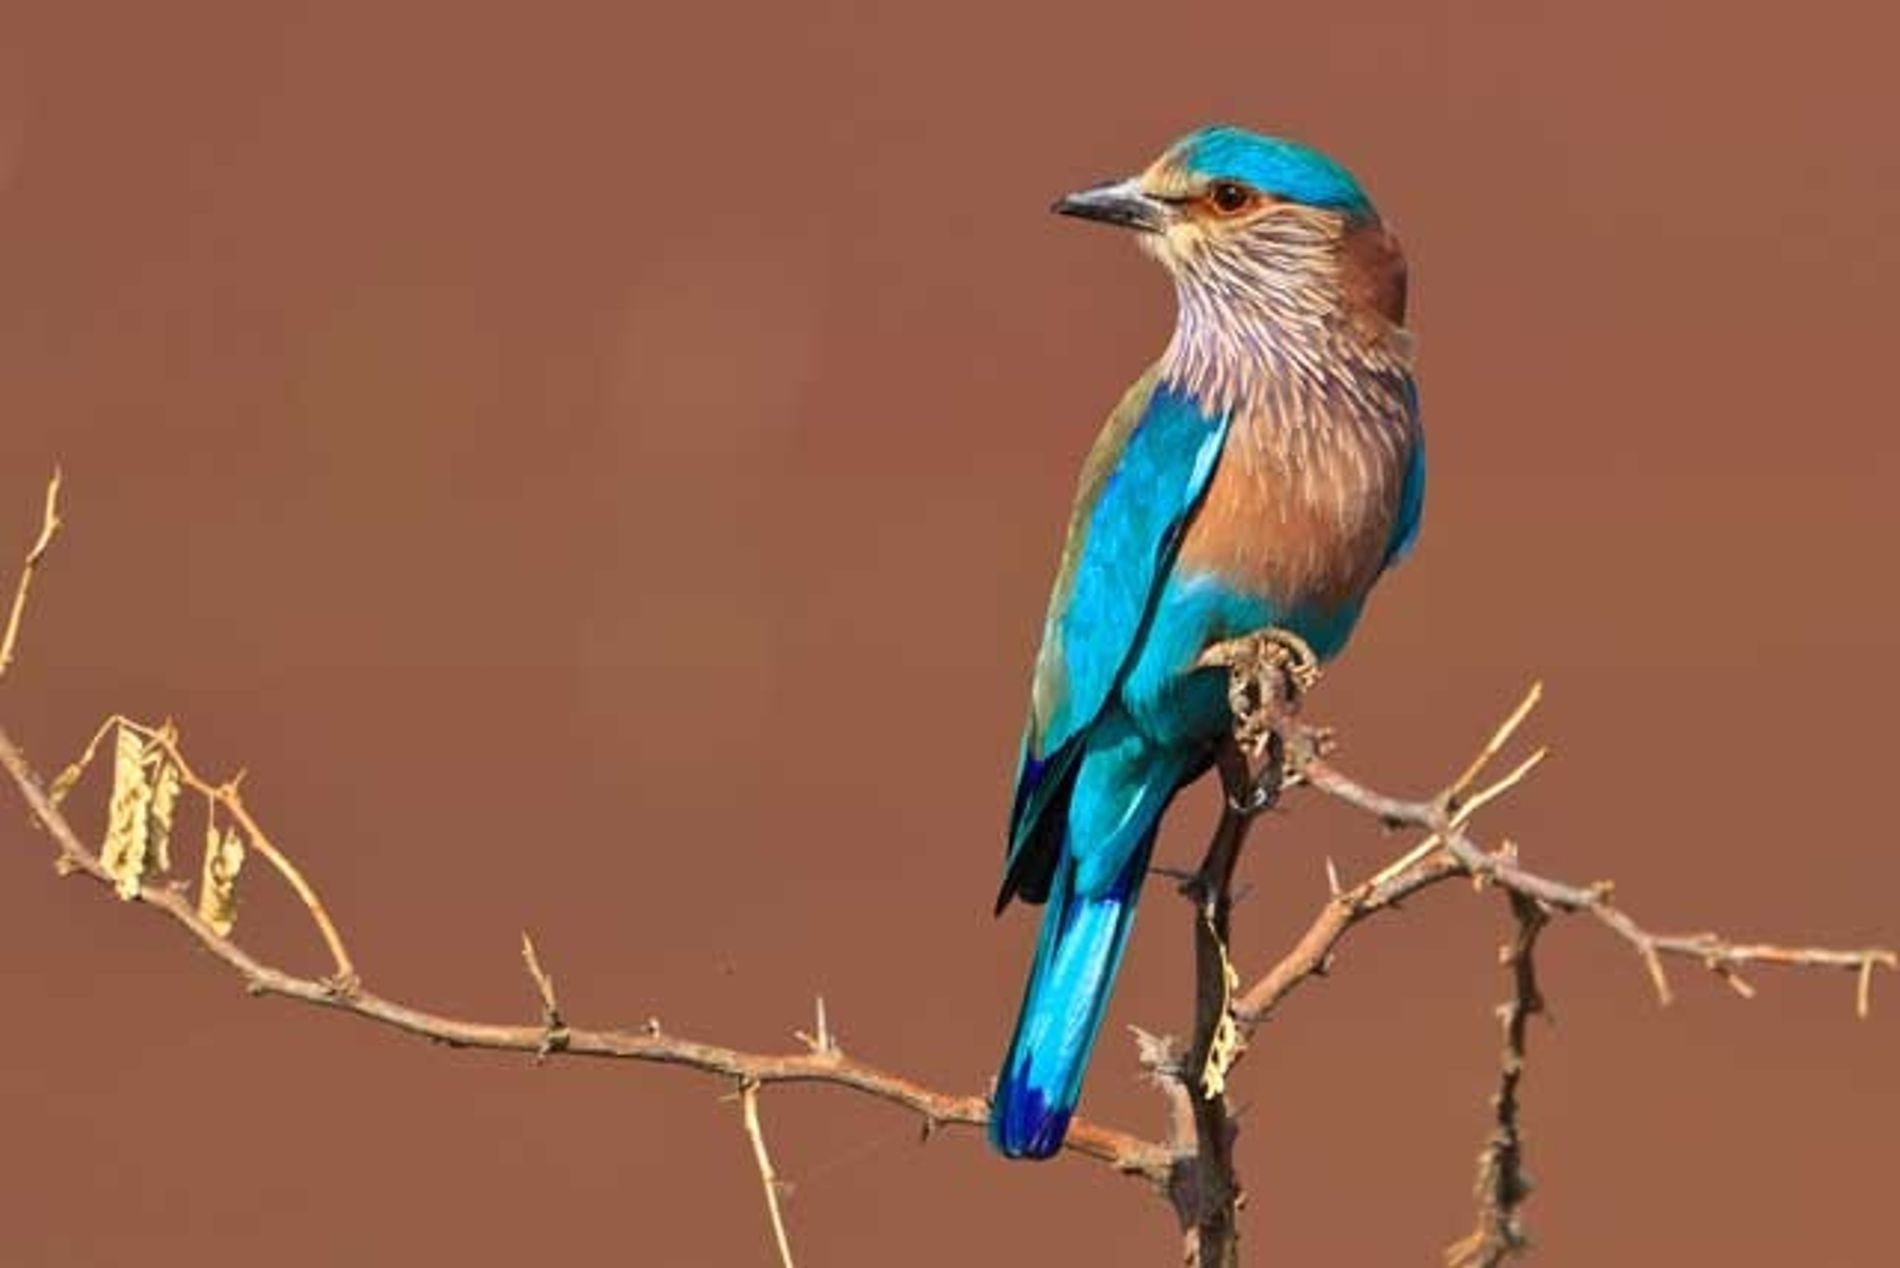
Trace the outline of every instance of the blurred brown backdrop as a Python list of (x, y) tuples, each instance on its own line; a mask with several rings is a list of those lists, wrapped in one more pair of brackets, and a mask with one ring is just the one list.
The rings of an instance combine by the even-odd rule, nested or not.
[[(1317, 702), (1369, 779), (1421, 791), (1446, 775), (1534, 674), (1549, 678), (1556, 762), (1491, 822), (1560, 874), (1616, 877), (1635, 912), (1663, 923), (1851, 943), (1900, 935), (1889, 716), (1900, 690), (1892, 297), (1900, 281), (1892, 19), (1855, 4), (1665, 13), (1647, 4), (1464, 6), (844, 5), (56, 3), (0, 13), (0, 552), (10, 573), (55, 462), (69, 473), (69, 515), (0, 713), (51, 768), (110, 710), (177, 717), (204, 765), (249, 768), (254, 803), (319, 882), (377, 988), (481, 1017), (531, 1017), (516, 931), (534, 929), (577, 1021), (666, 1024), (741, 1045), (784, 1046), (820, 991), (854, 1052), (956, 1090), (984, 1084), (1016, 1003), (1032, 921), (987, 916), (1027, 668), (1074, 469), (1101, 415), (1166, 334), (1168, 288), (1125, 241), (1044, 215), (1053, 194), (1133, 167), (1188, 126), (1221, 118), (1315, 140), (1360, 171), (1411, 247), (1433, 475), (1424, 537)], [(455, 1054), (288, 1004), (255, 1001), (169, 929), (50, 874), (9, 793), (0, 820), (0, 1259), (22, 1265), (469, 1262), (770, 1263), (769, 1237), (735, 1111), (702, 1076)], [(1685, 972), (1679, 1006), (1660, 1011), (1628, 951), (1580, 924), (1546, 943), (1556, 1028), (1539, 1028), (1527, 1092), (1540, 1264), (1887, 1264), (1900, 992), (1857, 1025), (1847, 978), (1762, 974), (1753, 1004)], [(1428, 1263), (1461, 1232), (1494, 1069), (1500, 904), (1447, 890), (1374, 929), (1260, 1038), (1240, 1077), (1251, 1263)], [(1172, 1263), (1177, 1241), (1164, 1207), (1091, 1164), (1007, 1167), (966, 1134), (917, 1145), (913, 1120), (834, 1091), (789, 1090), (765, 1101), (799, 1251), (809, 1264)], [(1357, 873), (1394, 845), (1349, 816), (1306, 802), (1255, 839), (1239, 954), (1260, 966), (1322, 897), (1324, 856)], [(1186, 917), (1157, 887), (1084, 1106), (1106, 1120), (1157, 1128), (1119, 1027), (1185, 1022)], [(270, 953), (316, 970), (320, 952), (283, 899), (254, 883), (242, 930)], [(1166, 848), (1192, 853), (1201, 798)]]

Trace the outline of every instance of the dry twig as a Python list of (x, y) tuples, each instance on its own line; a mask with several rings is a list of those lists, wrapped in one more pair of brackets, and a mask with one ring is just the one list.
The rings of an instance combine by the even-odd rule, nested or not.
[(744, 1128), (751, 1143), (763, 1190), (782, 1268), (794, 1268), (789, 1239), (781, 1210), (780, 1183), (773, 1168), (764, 1137), (758, 1107), (758, 1083), (749, 1080), (742, 1083), (739, 1094), (741, 1100)]
[(39, 564), (62, 524), (58, 511), (58, 497), (62, 481), (61, 472), (56, 469), (50, 478), (46, 492), (41, 524), (37, 537), (26, 554), (4, 630), (0, 635), (0, 679), (4, 677), (13, 661), (31, 584)]
[(1535, 943), (1551, 917), (1539, 902), (1513, 892), (1508, 895), (1516, 926), (1512, 942), (1501, 949), (1501, 959), (1512, 975), (1513, 996), (1498, 1010), (1504, 1035), (1498, 1092), (1493, 1096), (1494, 1128), (1479, 1159), (1476, 1193), (1479, 1207), (1478, 1227), (1446, 1251), (1447, 1268), (1498, 1268), (1508, 1258), (1528, 1248), (1529, 1242), (1517, 1212), (1531, 1191), (1531, 1182), (1523, 1167), (1518, 1091), (1527, 1056), (1529, 1018), (1545, 1011), (1533, 960)]
[(527, 970), (535, 986), (541, 1005), (543, 1037), (536, 1057), (544, 1059), (552, 1053), (565, 1050), (569, 1040), (567, 1028), (557, 999), (553, 980), (541, 964), (536, 947), (528, 932), (522, 931), (522, 953)]

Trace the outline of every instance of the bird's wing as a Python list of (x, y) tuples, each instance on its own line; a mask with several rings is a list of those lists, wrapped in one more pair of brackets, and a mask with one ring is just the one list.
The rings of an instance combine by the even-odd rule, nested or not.
[(1040, 886), (1019, 872), (1018, 863), (1034, 868), (1024, 849), (1051, 801), (1066, 783), (1084, 735), (1099, 714), (1127, 668), (1178, 546), (1182, 530), (1206, 488), (1224, 442), (1228, 420), (1205, 415), (1194, 398), (1158, 384), (1152, 368), (1126, 393), (1097, 440), (1084, 467), (1038, 655), (1012, 816), (1005, 896), (1020, 886), (1030, 898)]

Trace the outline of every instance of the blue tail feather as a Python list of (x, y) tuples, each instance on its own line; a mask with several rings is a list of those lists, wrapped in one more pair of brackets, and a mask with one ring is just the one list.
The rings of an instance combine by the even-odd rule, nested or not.
[(1083, 1074), (1100, 1027), (1129, 935), (1153, 839), (1151, 828), (1106, 892), (1094, 895), (1076, 893), (1076, 863), (1066, 858), (1060, 866), (1044, 912), (1035, 957), (1018, 1022), (1005, 1057), (992, 1102), (989, 1129), (991, 1143), (1002, 1153), (1014, 1158), (1046, 1158), (1058, 1152), (1080, 1095)]

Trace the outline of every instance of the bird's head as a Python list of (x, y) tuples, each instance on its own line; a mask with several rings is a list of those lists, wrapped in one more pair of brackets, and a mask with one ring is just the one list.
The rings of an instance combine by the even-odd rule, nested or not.
[(1371, 202), (1350, 172), (1328, 157), (1301, 144), (1218, 125), (1197, 131), (1174, 143), (1146, 169), (1133, 177), (1097, 185), (1061, 198), (1051, 208), (1058, 213), (1126, 227), (1141, 232), (1144, 244), (1164, 258), (1190, 255), (1204, 243), (1244, 239), (1275, 218), (1330, 218), (1342, 224), (1377, 219)]
[(1403, 265), (1369, 198), (1351, 174), (1330, 158), (1304, 145), (1219, 125), (1199, 130), (1176, 142), (1139, 174), (1067, 195), (1053, 205), (1055, 212), (1133, 229), (1143, 247), (1169, 267), (1186, 295), (1243, 303), (1276, 296), (1284, 301), (1295, 288), (1334, 295), (1380, 276), (1376, 290), (1391, 294), (1367, 295), (1374, 308), (1399, 321), (1403, 302)]

